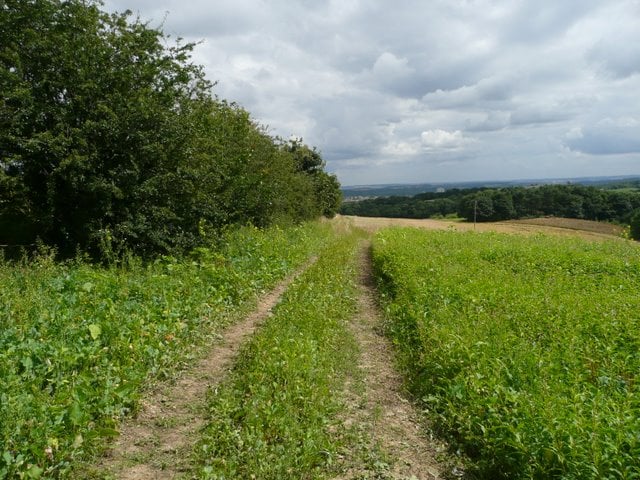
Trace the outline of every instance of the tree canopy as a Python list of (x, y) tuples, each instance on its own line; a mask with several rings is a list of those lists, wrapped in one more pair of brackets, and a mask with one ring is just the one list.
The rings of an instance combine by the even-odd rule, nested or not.
[(384, 197), (344, 203), (341, 207), (341, 213), (354, 215), (417, 218), (425, 218), (455, 214), (468, 220), (475, 219), (480, 222), (505, 220), (529, 217), (550, 216), (629, 223), (634, 209), (640, 208), (640, 193), (631, 191), (604, 189), (591, 186), (571, 185), (543, 185), (534, 187), (516, 187), (496, 189), (454, 189), (441, 193), (428, 192), (410, 197)]
[(6, 0), (0, 7), (0, 244), (27, 244), (38, 238), (69, 255), (79, 248), (99, 257), (105, 248), (127, 248), (142, 255), (188, 249), (202, 242), (208, 232), (236, 222), (265, 226), (277, 221), (300, 221), (317, 216), (335, 214), (341, 197), (336, 177), (326, 173), (319, 152), (302, 144), (275, 140), (239, 106), (217, 98), (201, 67), (190, 61), (194, 44), (171, 40), (164, 33), (135, 18), (128, 12), (110, 15), (100, 10), (99, 2), (88, 0)]

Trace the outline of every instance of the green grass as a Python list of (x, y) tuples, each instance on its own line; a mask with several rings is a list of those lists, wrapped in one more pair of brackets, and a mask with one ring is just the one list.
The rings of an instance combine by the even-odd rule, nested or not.
[(163, 258), (148, 266), (132, 261), (118, 268), (100, 268), (79, 262), (59, 264), (44, 254), (33, 261), (16, 264), (0, 262), (0, 473), (0, 478), (55, 478), (67, 476), (75, 461), (92, 453), (109, 437), (115, 435), (119, 420), (134, 409), (144, 387), (150, 380), (166, 378), (187, 362), (250, 302), (255, 294), (271, 287), (329, 241), (333, 234), (328, 226), (314, 223), (302, 227), (261, 231), (248, 228), (229, 232), (216, 249), (200, 249), (187, 259)]
[(640, 268), (640, 251), (634, 244), (621, 242), (597, 243), (540, 236), (528, 238), (504, 235), (389, 229), (378, 234), (374, 242), (374, 264), (389, 322), (388, 331), (398, 346), (400, 363), (407, 375), (410, 387), (443, 434), (474, 461), (468, 469), (481, 478), (562, 478), (567, 479), (612, 478), (640, 478)]
[(346, 234), (324, 250), (315, 264), (292, 285), (276, 308), (273, 315), (242, 351), (239, 359), (228, 381), (211, 393), (209, 409), (210, 420), (196, 451), (201, 463), (199, 477), (209, 479), (262, 479), (325, 478), (336, 466), (343, 429), (338, 418), (342, 408), (340, 397), (345, 377), (356, 368), (356, 346), (345, 322), (355, 311), (354, 258), (358, 235)]

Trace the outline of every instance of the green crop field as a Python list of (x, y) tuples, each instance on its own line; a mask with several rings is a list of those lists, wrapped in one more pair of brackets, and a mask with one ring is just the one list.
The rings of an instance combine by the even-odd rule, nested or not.
[(0, 432), (0, 478), (56, 478), (67, 474), (75, 461), (93, 452), (109, 437), (115, 435), (121, 417), (134, 409), (146, 382), (169, 376), (188, 361), (226, 325), (239, 315), (256, 293), (271, 287), (329, 241), (332, 236), (330, 226), (313, 223), (299, 228), (257, 230), (250, 228), (235, 230), (220, 240), (220, 247), (199, 249), (183, 260), (165, 257), (146, 265), (134, 260), (123, 266), (100, 268), (78, 261), (59, 264), (44, 252), (34, 260), (20, 263), (0, 262)]
[(409, 379), (410, 387), (434, 422), (435, 427), (472, 460), (469, 470), (482, 478), (640, 478), (640, 250), (631, 243), (612, 242), (590, 243), (575, 239), (563, 239), (538, 236), (527, 238), (509, 235), (419, 231), (408, 229), (390, 229), (377, 234), (373, 247), (374, 266), (388, 320), (389, 333), (398, 347), (401, 365)]

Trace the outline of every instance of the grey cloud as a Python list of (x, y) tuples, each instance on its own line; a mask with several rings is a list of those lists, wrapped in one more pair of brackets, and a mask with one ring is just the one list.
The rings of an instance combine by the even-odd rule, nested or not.
[(619, 36), (616, 38), (612, 38), (600, 41), (589, 53), (587, 58), (606, 72), (616, 77), (623, 78), (640, 73), (640, 44), (636, 39)]
[(510, 116), (507, 112), (491, 111), (480, 119), (469, 119), (465, 120), (465, 125), (464, 130), (470, 132), (489, 132), (501, 130), (507, 127), (510, 122)]
[(513, 126), (535, 125), (560, 122), (569, 118), (568, 114), (564, 111), (545, 108), (522, 108), (510, 114), (509, 123)]
[[(640, 13), (637, 0), (606, 2), (599, 0), (464, 0), (400, 0), (392, 4), (383, 0), (191, 0), (104, 0), (109, 10), (130, 8), (153, 26), (162, 23), (169, 34), (203, 42), (196, 47), (193, 60), (204, 65), (209, 78), (219, 82), (214, 91), (224, 98), (241, 103), (276, 136), (298, 135), (321, 150), (330, 170), (337, 172), (344, 184), (488, 178), (528, 175), (538, 177), (570, 172), (637, 173), (640, 158), (632, 128), (620, 121), (601, 123), (598, 119), (635, 117), (640, 109), (640, 31), (637, 27)], [(583, 128), (568, 137), (564, 133), (579, 125)], [(606, 152), (628, 153), (613, 159)]]
[(640, 4), (636, 1), (628, 0), (611, 3), (606, 10), (603, 10), (603, 16), (606, 21), (597, 26), (593, 45), (586, 53), (586, 59), (603, 73), (619, 78), (625, 78), (640, 72), (640, 43), (638, 39), (638, 25), (640, 25)]
[(494, 77), (482, 79), (474, 85), (461, 87), (454, 90), (450, 90), (446, 91), (439, 89), (424, 96), (423, 101), (431, 108), (446, 108), (469, 107), (478, 108), (484, 106), (488, 103), (504, 102), (510, 99), (513, 94), (515, 78), (503, 78)]
[(597, 0), (540, 0), (533, 2), (510, 2), (508, 7), (509, 13), (503, 17), (503, 24), (501, 30), (502, 42), (515, 42), (533, 44), (533, 46), (555, 41), (564, 34), (577, 22), (599, 8), (603, 8), (603, 4)]
[(580, 129), (571, 133), (566, 141), (566, 146), (571, 150), (588, 154), (597, 155), (606, 155), (629, 154), (640, 153), (640, 122), (632, 122), (629, 124), (617, 125), (606, 122), (600, 124)]

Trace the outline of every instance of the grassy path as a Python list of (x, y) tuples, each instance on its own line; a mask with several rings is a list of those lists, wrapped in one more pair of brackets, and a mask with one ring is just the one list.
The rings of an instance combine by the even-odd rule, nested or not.
[(196, 449), (201, 467), (197, 473), (201, 479), (270, 479), (325, 478), (338, 471), (340, 451), (349, 440), (337, 415), (344, 409), (342, 399), (336, 392), (342, 392), (345, 378), (355, 369), (357, 350), (353, 337), (349, 333), (347, 323), (355, 311), (355, 250), (362, 235), (355, 233), (340, 235), (320, 254), (317, 262), (295, 281), (283, 296), (273, 315), (243, 348), (229, 377), (216, 391), (211, 392), (208, 411), (209, 420)]
[(235, 324), (222, 333), (219, 341), (208, 354), (197, 363), (194, 368), (184, 372), (173, 384), (160, 386), (144, 401), (138, 415), (122, 426), (119, 437), (99, 466), (100, 478), (117, 478), (136, 480), (173, 479), (190, 470), (193, 446), (204, 423), (206, 392), (220, 383), (228, 372), (241, 346), (271, 313), (272, 308), (276, 305), (285, 290), (317, 258), (313, 257), (307, 264), (283, 280), (270, 292), (258, 300), (257, 308), (242, 321)]
[(112, 450), (92, 474), (93, 478), (145, 480), (183, 478), (226, 479), (410, 479), (433, 480), (442, 478), (447, 468), (438, 461), (444, 447), (428, 436), (419, 414), (405, 395), (401, 377), (394, 368), (393, 349), (382, 333), (383, 318), (376, 302), (371, 269), (370, 242), (362, 232), (341, 224), (334, 241), (302, 269), (279, 284), (246, 319), (228, 328), (208, 356), (172, 384), (160, 387), (144, 402), (138, 416), (126, 424)]

